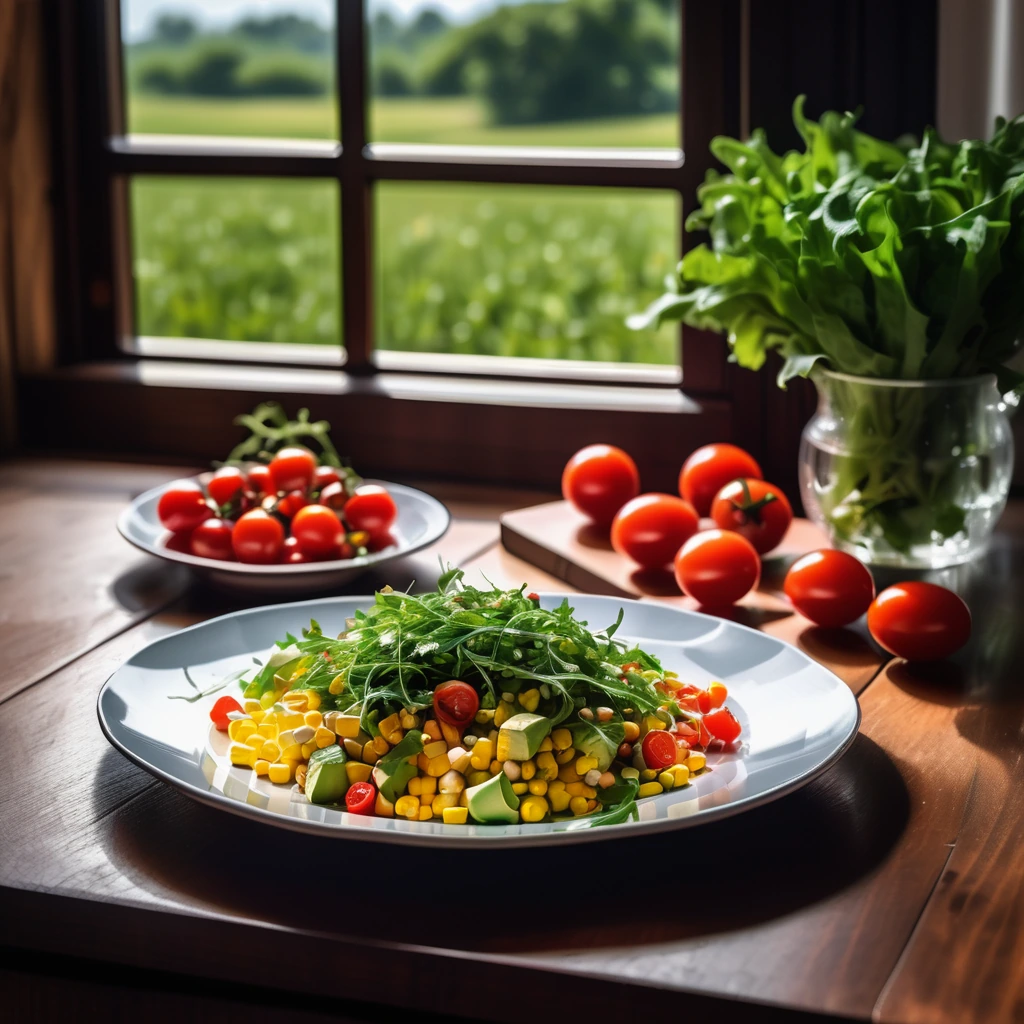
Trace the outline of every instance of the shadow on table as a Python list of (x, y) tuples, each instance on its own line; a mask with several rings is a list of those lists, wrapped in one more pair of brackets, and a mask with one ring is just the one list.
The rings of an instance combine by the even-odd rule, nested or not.
[(660, 943), (745, 927), (785, 915), (837, 893), (873, 870), (892, 848), (908, 821), (909, 797), (896, 767), (873, 741), (860, 735), (846, 755), (829, 771), (794, 794), (726, 820), (665, 834), (562, 847), (487, 852), (406, 848), (310, 836), (235, 817), (194, 802), (165, 786), (152, 787), (114, 817), (109, 835), (111, 862), (141, 888), (216, 912), (259, 917), (285, 926), (312, 927), (371, 938), (483, 950), (530, 951)]

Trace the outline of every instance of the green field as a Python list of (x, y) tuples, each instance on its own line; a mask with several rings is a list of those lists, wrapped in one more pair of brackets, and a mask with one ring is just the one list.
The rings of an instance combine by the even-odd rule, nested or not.
[[(665, 363), (676, 360), (675, 331), (635, 334), (624, 328), (624, 317), (659, 293), (676, 257), (678, 212), (675, 194), (622, 190), (386, 183), (375, 193), (378, 346), (392, 349)], [(339, 271), (337, 193), (332, 182), (139, 178), (132, 189), (138, 328), (141, 334), (284, 342), (337, 343), (340, 339)], [(498, 129), (489, 126), (477, 100), (378, 100), (371, 111), (372, 134), (378, 141), (512, 145), (674, 146), (676, 127), (672, 115)], [(320, 100), (207, 100), (136, 96), (129, 108), (129, 129), (140, 133), (221, 134), (302, 138), (336, 138), (334, 107)]]

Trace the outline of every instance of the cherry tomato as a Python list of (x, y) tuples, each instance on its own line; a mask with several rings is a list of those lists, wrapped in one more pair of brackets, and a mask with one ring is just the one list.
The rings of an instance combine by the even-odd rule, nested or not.
[(339, 545), (336, 553), (335, 558), (342, 560), (347, 560), (355, 557), (355, 549), (352, 544), (347, 541), (342, 541)]
[(175, 533), (188, 532), (213, 515), (213, 511), (208, 504), (201, 488), (192, 480), (179, 480), (170, 484), (159, 499), (157, 513), (161, 523), (165, 528)]
[(473, 687), (462, 681), (452, 680), (436, 686), (433, 696), (433, 706), (436, 718), (459, 729), (464, 729), (473, 719), (479, 709), (479, 698)]
[(393, 499), (385, 488), (375, 484), (363, 484), (357, 488), (352, 496), (344, 505), (344, 518), (354, 531), (366, 531), (372, 534), (387, 533), (397, 517), (397, 508)]
[(726, 743), (731, 743), (739, 737), (741, 730), (740, 724), (731, 711), (726, 707), (722, 707), (704, 715), (702, 721), (711, 736)]
[(199, 524), (190, 534), (190, 552), (199, 557), (221, 560), (234, 560), (234, 553), (232, 545), (233, 525), (225, 519), (211, 518)]
[(688, 502), (670, 495), (653, 493), (639, 496), (627, 502), (614, 517), (611, 529), (611, 544), (617, 552), (630, 558), (644, 568), (657, 568), (670, 562), (683, 544), (697, 531), (699, 522), (696, 512)]
[(280, 560), (287, 564), (299, 564), (308, 563), (315, 560), (302, 551), (295, 537), (290, 536), (285, 539), (282, 549)]
[(228, 716), (229, 712), (242, 712), (243, 708), (236, 699), (230, 696), (222, 696), (215, 703), (211, 709), (210, 718), (216, 728), (220, 731), (227, 731), (231, 720)]
[(234, 552), (239, 561), (247, 563), (268, 564), (278, 561), (284, 545), (285, 535), (284, 529), (279, 520), (262, 509), (253, 509), (239, 518), (234, 527), (232, 541)]
[(641, 751), (644, 762), (648, 769), (661, 770), (676, 763), (677, 747), (675, 740), (667, 730), (652, 730), (644, 736), (641, 745)]
[(797, 611), (818, 625), (829, 628), (844, 626), (856, 620), (867, 611), (875, 594), (874, 582), (869, 570), (852, 555), (836, 550), (824, 549), (806, 554), (791, 566), (784, 581), (784, 591)]
[(956, 593), (937, 585), (920, 581), (898, 583), (883, 590), (868, 609), (868, 627), (875, 640), (888, 652), (911, 661), (931, 661), (946, 658), (965, 645), (971, 634), (971, 616), (968, 607)]
[(725, 485), (717, 494), (711, 506), (711, 516), (719, 528), (738, 532), (751, 542), (760, 555), (775, 548), (785, 535), (792, 521), (793, 515), (791, 506), (783, 492), (776, 486), (755, 478), (742, 478)]
[(317, 466), (317, 461), (311, 452), (304, 448), (293, 446), (280, 449), (273, 457), (268, 468), (275, 490), (287, 492), (298, 490), (305, 491), (309, 489), (313, 481)]
[(373, 814), (376, 800), (376, 790), (373, 784), (366, 782), (357, 782), (348, 787), (345, 796), (345, 800), (347, 811), (354, 814), (367, 815)]
[(342, 511), (348, 499), (348, 495), (345, 490), (343, 484), (339, 481), (335, 481), (324, 486), (319, 495), (318, 503), (326, 506), (336, 511)]
[(276, 493), (274, 487), (270, 471), (268, 466), (260, 465), (255, 465), (248, 470), (248, 480), (250, 489), (257, 495), (272, 495)]
[(314, 474), (313, 487), (314, 490), (321, 490), (330, 484), (340, 482), (340, 476), (336, 468), (330, 466), (323, 465), (318, 466)]
[(687, 541), (676, 556), (674, 565), (676, 579), (681, 589), (701, 604), (711, 608), (728, 606), (736, 602), (757, 585), (760, 577), (760, 560), (752, 544), (738, 533), (714, 529), (698, 533)]
[(724, 705), (728, 692), (726, 687), (722, 682), (714, 681), (708, 687), (707, 691), (712, 708), (718, 708)]
[(378, 552), (386, 548), (397, 544), (397, 539), (390, 530), (385, 532), (379, 532), (370, 534), (366, 544), (367, 550), (373, 553)]
[(304, 554), (316, 557), (322, 557), (333, 553), (344, 538), (344, 530), (336, 513), (323, 505), (311, 504), (300, 509), (293, 518), (291, 525), (292, 536), (296, 539), (299, 548)]
[(304, 492), (300, 490), (295, 490), (288, 493), (277, 502), (276, 509), (279, 513), (290, 519), (294, 517), (299, 511), (311, 503)]
[(562, 494), (575, 508), (599, 525), (609, 524), (625, 503), (640, 493), (639, 473), (633, 459), (619, 448), (605, 444), (594, 444), (583, 448), (570, 458), (564, 469), (562, 477)]
[(738, 478), (762, 478), (763, 474), (757, 462), (744, 450), (731, 444), (720, 443), (701, 447), (692, 453), (682, 467), (679, 478), (679, 490), (682, 497), (691, 502), (700, 516), (708, 516), (715, 496), (727, 483)]
[(247, 479), (238, 468), (229, 466), (224, 466), (216, 471), (207, 484), (207, 492), (211, 499), (219, 506), (228, 505), (247, 489)]

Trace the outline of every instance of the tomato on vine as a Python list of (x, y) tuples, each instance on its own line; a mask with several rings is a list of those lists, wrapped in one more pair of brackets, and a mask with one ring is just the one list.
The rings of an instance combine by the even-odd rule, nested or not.
[(759, 554), (765, 554), (777, 546), (788, 530), (793, 518), (792, 508), (784, 493), (776, 486), (756, 478), (740, 478), (725, 485), (717, 494), (711, 506), (711, 516), (719, 528), (737, 532), (749, 540)]

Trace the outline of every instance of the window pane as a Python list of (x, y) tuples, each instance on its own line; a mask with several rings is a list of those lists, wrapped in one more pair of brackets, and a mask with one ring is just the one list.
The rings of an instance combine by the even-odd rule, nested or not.
[(632, 332), (625, 326), (625, 317), (662, 292), (664, 278), (678, 260), (679, 197), (673, 192), (528, 186), (384, 183), (377, 186), (377, 291), (378, 347), (409, 352), (434, 352), (665, 364), (677, 362), (678, 331), (668, 324), (656, 332)]
[(265, 0), (259, 4), (243, 0), (122, 0), (121, 15), (128, 133), (270, 137), (297, 139), (337, 139), (339, 135), (335, 82), (335, 24), (333, 0)]
[(131, 194), (137, 333), (141, 335), (263, 342), (336, 345), (341, 341), (339, 253), (339, 194), (335, 181), (237, 179), (145, 178), (132, 181)]
[(373, 142), (574, 147), (679, 147), (679, 12), (677, 0), (553, 0), (525, 3), (521, 0), (369, 0), (370, 76), (370, 137)]

